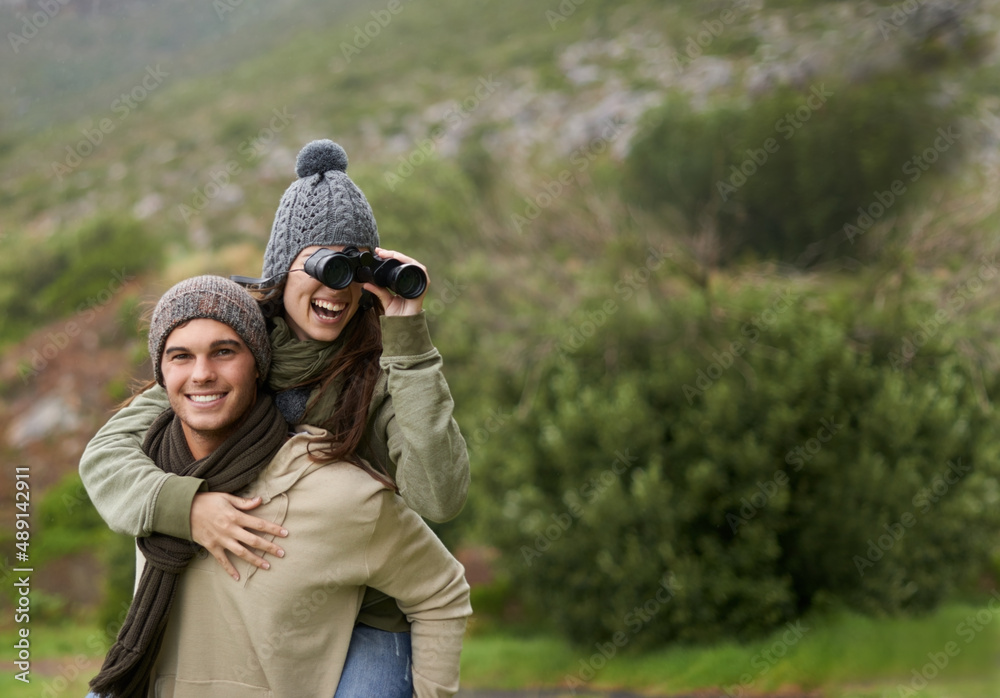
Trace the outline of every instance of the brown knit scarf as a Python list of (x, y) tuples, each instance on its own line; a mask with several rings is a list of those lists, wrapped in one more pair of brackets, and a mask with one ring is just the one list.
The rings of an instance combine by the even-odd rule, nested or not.
[[(155, 534), (136, 540), (146, 560), (136, 593), (115, 643), (108, 652), (100, 672), (90, 683), (91, 690), (98, 695), (119, 698), (146, 696), (153, 667), (162, 643), (179, 576), (201, 546), (169, 535)], [(260, 472), (272, 459), (287, 437), (287, 425), (268, 394), (259, 394), (257, 400), (238, 429), (222, 445), (206, 458), (195, 461), (187, 445), (179, 420), (171, 408), (162, 413), (149, 429), (143, 447), (144, 451), (163, 471), (206, 479), (208, 491), (236, 492), (252, 483)]]

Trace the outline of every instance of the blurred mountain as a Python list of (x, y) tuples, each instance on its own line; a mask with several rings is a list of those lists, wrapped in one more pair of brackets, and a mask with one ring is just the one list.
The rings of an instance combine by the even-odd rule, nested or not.
[(87, 115), (102, 113), (125, 85), (131, 87), (146, 65), (169, 64), (172, 77), (181, 79), (227, 72), (240, 62), (274, 48), (302, 28), (302, 23), (324, 22), (349, 10), (351, 3), (310, 3), (291, 0), (264, 2), (253, 0), (219, 0), (215, 5), (184, 0), (63, 0), (20, 2), (16, 0), (0, 6), (0, 24), (5, 32), (5, 69), (0, 75), (0, 90), (6, 96), (2, 108), (4, 132), (31, 133)]
[[(40, 242), (71, 222), (112, 210), (138, 216), (151, 234), (207, 246), (236, 237), (261, 242), (299, 146), (313, 137), (332, 137), (346, 145), (355, 169), (392, 193), (417, 184), (403, 176), (416, 160), (430, 157), (455, 160), (464, 146), (475, 144), (502, 171), (502, 179), (522, 189), (537, 168), (607, 136), (612, 156), (622, 158), (643, 114), (675, 91), (702, 109), (721, 98), (749, 101), (778, 85), (808, 86), (838, 76), (861, 79), (868, 73), (911, 64), (914, 46), (925, 56), (962, 54), (970, 27), (988, 35), (997, 22), (996, 2), (960, 5), (923, 2), (911, 16), (894, 5), (865, 2), (629, 2), (445, 2), (437, 3), (288, 0), (124, 1), (37, 0), (0, 7), (6, 44), (0, 94), (0, 229), (6, 235), (31, 236)], [(987, 45), (970, 79), (985, 83), (996, 54)]]

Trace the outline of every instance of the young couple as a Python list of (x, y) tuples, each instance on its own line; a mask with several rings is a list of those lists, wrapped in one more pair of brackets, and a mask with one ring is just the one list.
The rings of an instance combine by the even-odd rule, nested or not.
[(263, 275), (272, 290), (260, 304), (241, 287), (220, 277), (201, 277), (177, 284), (159, 301), (151, 322), (149, 342), (156, 383), (116, 414), (89, 444), (81, 461), (81, 477), (95, 505), (113, 529), (137, 537), (140, 567), (135, 596), (124, 626), (91, 687), (96, 696), (448, 696), (457, 692), (461, 638), (471, 607), (463, 570), (420, 518), (443, 522), (457, 515), (464, 503), (470, 478), (466, 445), (452, 416), (453, 403), (422, 313), (422, 297), (408, 300), (374, 284), (354, 282), (339, 290), (326, 287), (304, 270), (305, 262), (316, 250), (355, 247), (410, 264), (416, 261), (380, 247), (375, 219), (364, 195), (347, 176), (345, 151), (330, 141), (315, 141), (302, 149), (295, 168), (299, 177), (282, 197), (264, 258)]

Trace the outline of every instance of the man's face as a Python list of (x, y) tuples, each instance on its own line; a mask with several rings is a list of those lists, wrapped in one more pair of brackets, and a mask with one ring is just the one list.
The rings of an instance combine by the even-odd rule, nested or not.
[(232, 433), (255, 402), (257, 374), (255, 359), (239, 335), (229, 326), (216, 320), (199, 318), (176, 327), (167, 337), (161, 363), (162, 375), (171, 406), (180, 419), (189, 446), (196, 459), (201, 459), (213, 451)]

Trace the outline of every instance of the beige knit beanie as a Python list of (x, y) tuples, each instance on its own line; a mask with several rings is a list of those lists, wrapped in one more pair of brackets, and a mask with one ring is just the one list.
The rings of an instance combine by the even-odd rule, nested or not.
[(271, 362), (271, 350), (268, 333), (263, 315), (257, 302), (245, 288), (230, 280), (219, 276), (206, 275), (185, 280), (175, 285), (162, 296), (154, 309), (149, 330), (149, 352), (157, 384), (164, 385), (160, 365), (166, 339), (174, 328), (190, 320), (200, 318), (212, 319), (231, 327), (244, 341), (254, 357), (261, 382), (266, 378)]

